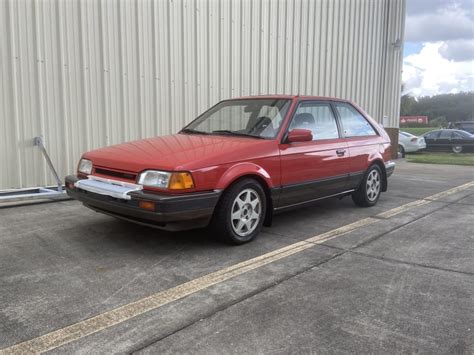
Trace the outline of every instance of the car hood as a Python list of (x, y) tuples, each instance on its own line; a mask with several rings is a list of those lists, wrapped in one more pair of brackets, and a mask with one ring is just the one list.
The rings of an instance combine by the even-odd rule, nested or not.
[(255, 158), (267, 154), (267, 149), (260, 149), (265, 146), (269, 147), (273, 141), (243, 137), (210, 135), (176, 134), (165, 136), (138, 140), (102, 148), (85, 153), (83, 157), (92, 160), (94, 166), (103, 167), (133, 172), (138, 172), (148, 169), (177, 170), (190, 170), (237, 161)]

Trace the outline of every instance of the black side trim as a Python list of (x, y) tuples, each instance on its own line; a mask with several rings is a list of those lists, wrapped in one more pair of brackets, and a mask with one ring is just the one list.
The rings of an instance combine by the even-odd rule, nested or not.
[(349, 177), (348, 188), (353, 189), (357, 189), (360, 184), (363, 178), (365, 171), (362, 171), (358, 172), (350, 173)]
[(319, 198), (314, 199), (290, 205), (279, 207), (274, 209), (275, 212), (285, 211), (291, 209), (297, 208), (322, 200), (333, 197), (340, 196), (348, 195), (355, 191), (354, 189), (350, 189), (336, 194), (326, 196)]
[(346, 190), (347, 190), (349, 175), (342, 175), (338, 176), (300, 183), (282, 186), (280, 189), (280, 196), (277, 203), (274, 207), (277, 209), (282, 207), (306, 202), (332, 195), (338, 194)]

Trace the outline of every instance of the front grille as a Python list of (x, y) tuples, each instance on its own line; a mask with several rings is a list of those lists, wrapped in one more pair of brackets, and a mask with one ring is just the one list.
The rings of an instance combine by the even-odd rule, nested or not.
[(137, 175), (132, 173), (121, 172), (102, 168), (95, 168), (96, 173), (101, 175), (115, 177), (123, 179), (135, 181)]

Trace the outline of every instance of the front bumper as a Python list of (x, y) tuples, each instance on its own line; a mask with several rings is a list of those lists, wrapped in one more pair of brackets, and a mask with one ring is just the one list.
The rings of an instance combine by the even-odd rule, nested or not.
[[(143, 191), (134, 191), (129, 193), (130, 199), (125, 199), (117, 198), (88, 191), (75, 187), (74, 184), (80, 179), (74, 175), (70, 175), (65, 178), (67, 194), (71, 197), (82, 202), (86, 206), (98, 212), (104, 213), (115, 217), (136, 223), (171, 231), (183, 230), (203, 227), (208, 224), (221, 194), (221, 190), (216, 190), (208, 192), (191, 193), (176, 195), (151, 193)], [(147, 210), (139, 207), (139, 201), (155, 202), (154, 210)]]
[(395, 169), (396, 163), (393, 161), (389, 161), (385, 163), (385, 167), (387, 178), (391, 176), (393, 173)]

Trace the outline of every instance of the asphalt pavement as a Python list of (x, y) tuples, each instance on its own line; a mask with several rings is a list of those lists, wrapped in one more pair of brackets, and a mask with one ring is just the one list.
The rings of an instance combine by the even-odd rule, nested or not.
[(389, 189), (374, 208), (357, 208), (349, 198), (327, 200), (308, 207), (275, 216), (273, 226), (265, 229), (254, 242), (236, 248), (221, 244), (205, 230), (169, 233), (131, 224), (91, 211), (75, 201), (67, 201), (0, 208), (0, 348), (0, 352), (101, 353), (200, 353), (204, 354), (243, 353), (474, 353), (474, 168), (467, 167), (405, 163), (401, 160), (389, 182)]

